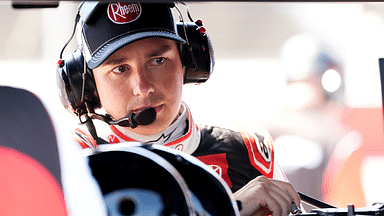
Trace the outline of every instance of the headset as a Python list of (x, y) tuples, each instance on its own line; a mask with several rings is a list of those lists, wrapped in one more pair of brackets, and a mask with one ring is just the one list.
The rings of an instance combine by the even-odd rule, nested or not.
[[(59, 94), (61, 102), (65, 108), (75, 115), (79, 116), (80, 122), (83, 123), (88, 119), (82, 120), (81, 116), (85, 114), (94, 112), (95, 109), (102, 108), (94, 79), (92, 70), (87, 67), (82, 51), (77, 50), (67, 56), (63, 60), (62, 55), (64, 50), (73, 37), (76, 31), (76, 26), (81, 18), (80, 14), (81, 4), (76, 15), (75, 26), (72, 35), (61, 51), (60, 58), (57, 64), (57, 85), (59, 89)], [(179, 15), (180, 21), (176, 23), (179, 36), (186, 40), (186, 44), (180, 44), (179, 48), (184, 74), (184, 84), (193, 83), (198, 84), (206, 82), (213, 71), (214, 65), (214, 54), (211, 41), (203, 24), (199, 18), (194, 22), (189, 12), (188, 6), (184, 3), (180, 3), (186, 6), (188, 16), (191, 22), (185, 22), (178, 7), (173, 3), (165, 3), (171, 8), (176, 8)], [(87, 18), (84, 22), (88, 22), (91, 18)]]

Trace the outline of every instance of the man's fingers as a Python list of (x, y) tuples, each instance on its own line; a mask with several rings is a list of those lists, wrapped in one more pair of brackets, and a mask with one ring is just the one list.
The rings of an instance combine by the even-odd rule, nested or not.
[[(271, 196), (279, 205), (281, 209), (281, 213), (285, 214), (283, 215), (288, 215), (291, 209), (292, 200), (284, 191), (280, 189), (276, 189), (269, 192)], [(270, 210), (273, 212), (273, 211), (271, 208)]]
[(272, 215), (277, 216), (281, 216), (282, 209), (277, 201), (271, 196), (270, 192), (272, 192), (270, 185), (266, 182), (255, 179), (234, 194), (238, 199), (242, 201), (242, 205), (243, 207), (241, 211), (241, 215), (256, 215), (261, 216), (261, 215), (265, 216), (271, 214), (267, 210), (269, 209), (272, 213)]
[(285, 191), (288, 196), (289, 194), (289, 196), (292, 200), (297, 206), (300, 206), (300, 199), (301, 201), (299, 194), (297, 192), (290, 183), (282, 181), (271, 179), (272, 182), (277, 185), (283, 190)]
[[(292, 202), (294, 202), (293, 197), (291, 197), (295, 195), (288, 194), (293, 192), (296, 193), (296, 191), (287, 189), (288, 187), (284, 182), (276, 180), (269, 179), (265, 177), (261, 178), (260, 177), (260, 181), (264, 183), (265, 185), (264, 187), (268, 188), (267, 190), (270, 195), (281, 205), (284, 213), (289, 212), (290, 212), (291, 208)], [(291, 184), (287, 183), (285, 183), (289, 185)]]
[[(268, 206), (272, 212), (279, 211), (277, 212), (281, 211), (284, 215), (288, 215), (291, 212), (292, 208), (292, 203), (294, 203), (298, 206), (300, 206), (300, 197), (297, 193), (296, 191), (290, 183), (278, 180), (270, 179), (267, 178), (263, 176), (263, 177), (258, 178), (258, 181), (264, 183), (263, 187), (265, 187), (269, 194), (274, 200), (275, 201), (270, 201)], [(280, 208), (276, 208), (274, 202), (277, 202), (277, 205), (281, 207)]]
[(266, 207), (272, 212), (272, 216), (282, 216), (285, 211), (282, 205), (276, 200), (271, 196), (271, 199), (269, 200), (267, 200), (267, 205)]
[(234, 194), (236, 198), (242, 202), (243, 208), (240, 215), (253, 215), (264, 216), (272, 214), (274, 216), (288, 215), (291, 211), (293, 201), (298, 207), (300, 204), (300, 197), (294, 189), (290, 183), (277, 180), (269, 179), (264, 176), (259, 176), (251, 181), (246, 185)]
[[(253, 216), (264, 216), (273, 214), (271, 215), (273, 216), (282, 216), (284, 211), (281, 205), (280, 204), (270, 193), (271, 192), (264, 188), (263, 188), (261, 189), (260, 189), (258, 194), (263, 196), (263, 199), (258, 201), (259, 208)], [(260, 192), (263, 191), (262, 193)]]

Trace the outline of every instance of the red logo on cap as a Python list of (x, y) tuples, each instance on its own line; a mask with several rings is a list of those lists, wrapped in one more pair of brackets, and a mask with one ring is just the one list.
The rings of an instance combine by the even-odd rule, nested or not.
[(113, 2), (109, 4), (107, 13), (111, 21), (117, 24), (123, 24), (132, 22), (139, 18), (141, 14), (142, 8), (141, 10), (141, 5), (137, 2), (133, 3), (123, 2)]

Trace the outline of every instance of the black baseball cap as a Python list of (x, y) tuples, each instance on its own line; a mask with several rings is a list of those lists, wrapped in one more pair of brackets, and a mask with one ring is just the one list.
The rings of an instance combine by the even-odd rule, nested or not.
[(119, 49), (130, 43), (146, 38), (159, 37), (170, 39), (183, 44), (187, 41), (178, 35), (176, 25), (173, 18), (172, 13), (170, 8), (175, 5), (168, 3), (150, 3), (128, 2), (87, 2), (80, 5), (79, 9), (80, 13), (81, 37), (83, 52), (89, 68), (93, 69), (99, 66), (111, 55)]

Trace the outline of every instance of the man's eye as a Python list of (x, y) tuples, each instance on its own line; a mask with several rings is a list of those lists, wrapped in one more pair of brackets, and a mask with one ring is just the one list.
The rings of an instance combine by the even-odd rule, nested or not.
[(122, 73), (126, 71), (126, 67), (124, 66), (119, 66), (115, 68), (112, 70), (112, 71), (116, 73)]
[(165, 60), (165, 58), (163, 57), (159, 57), (161, 58), (156, 58), (155, 57), (154, 62), (156, 65), (160, 65), (164, 64)]

